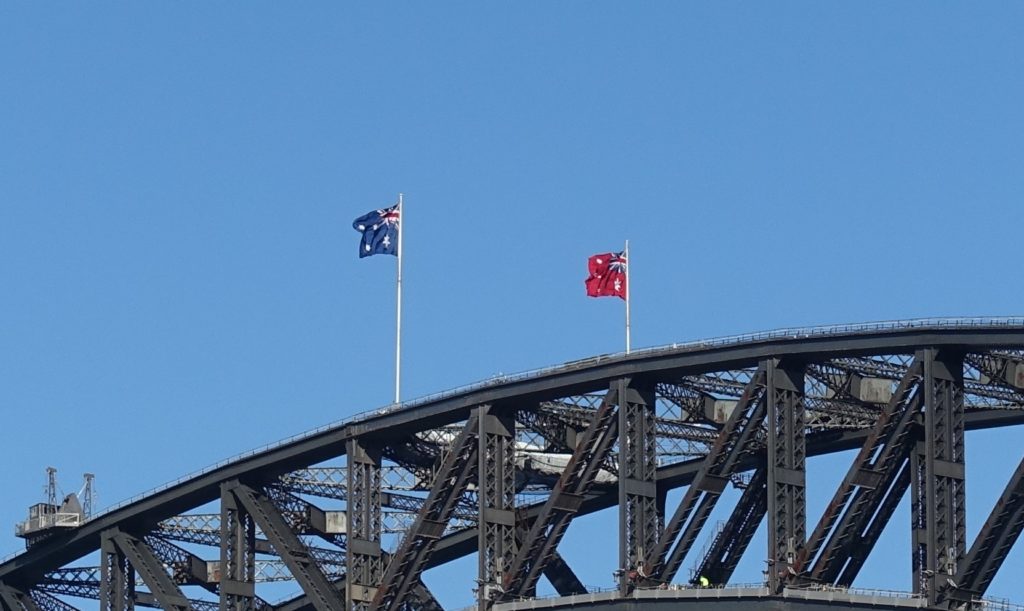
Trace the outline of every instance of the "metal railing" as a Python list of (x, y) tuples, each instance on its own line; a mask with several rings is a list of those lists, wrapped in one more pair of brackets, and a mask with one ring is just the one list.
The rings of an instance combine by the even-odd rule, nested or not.
[(69, 528), (77, 527), (84, 521), (81, 513), (71, 513), (58, 512), (54, 513), (44, 513), (15, 525), (15, 535), (20, 537), (27, 534), (54, 527)]
[[(1024, 317), (968, 317), (964, 318), (929, 318), (787, 328), (670, 344), (634, 350), (627, 354), (623, 352), (594, 356), (557, 365), (534, 369), (508, 375), (499, 375), (477, 382), (434, 393), (397, 404), (391, 404), (362, 412), (233, 456), (126, 499), (93, 514), (90, 520), (103, 516), (143, 499), (241, 460), (323, 433), (378, 416), (457, 396), (490, 387), (528, 380), (555, 373), (573, 371), (613, 360), (630, 360), (673, 353), (692, 352), (738, 345), (760, 343), (779, 340), (801, 340), (852, 335), (863, 335), (913, 329), (920, 330), (991, 329), (1024, 327)], [(1, 564), (23, 552), (19, 551), (0, 559)]]

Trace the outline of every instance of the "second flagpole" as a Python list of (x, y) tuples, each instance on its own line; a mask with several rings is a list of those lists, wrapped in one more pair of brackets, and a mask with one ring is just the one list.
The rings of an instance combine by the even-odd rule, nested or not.
[(631, 350), (631, 332), (630, 309), (630, 288), (631, 282), (630, 273), (631, 263), (629, 251), (629, 240), (625, 240), (625, 248), (624, 252), (626, 263), (625, 268), (626, 276), (625, 299), (625, 326), (626, 354), (629, 354)]
[(402, 293), (402, 267), (404, 224), (403, 195), (401, 192), (398, 198), (398, 225), (397, 264), (397, 287), (396, 310), (396, 343), (395, 366), (395, 404), (400, 403), (401, 356), (401, 315)]

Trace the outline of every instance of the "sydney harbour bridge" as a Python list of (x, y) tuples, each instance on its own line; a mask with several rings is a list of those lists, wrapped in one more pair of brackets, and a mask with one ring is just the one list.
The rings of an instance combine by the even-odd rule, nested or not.
[[(476, 591), (478, 609), (717, 609), (920, 608), (953, 610), (985, 608), (986, 592), (1024, 527), (1024, 460), (1016, 467), (972, 541), (966, 530), (965, 431), (1024, 424), (1024, 319), (941, 319), (777, 331), (597, 357), (499, 379), (354, 417), (223, 463), (72, 525), (27, 532), (28, 549), (0, 563), (0, 607), (4, 611), (128, 610), (137, 607), (205, 611), (394, 610), (442, 608), (422, 579), (425, 571), (467, 556), (478, 560), (462, 587)], [(617, 516), (617, 557), (600, 558), (616, 580), (614, 588), (589, 592), (559, 549), (574, 518), (597, 512)], [(863, 592), (858, 576), (890, 520), (907, 518), (895, 508), (910, 496), (909, 541), (884, 553), (892, 572), (906, 573), (913, 591), (891, 596)], [(849, 458), (834, 490), (807, 489), (807, 458), (841, 452)], [(766, 532), (763, 580), (743, 586), (730, 585), (733, 574), (758, 532)], [(264, 593), (272, 581), (291, 580), (298, 595), (274, 602)], [(807, 495), (829, 498), (821, 515), (808, 515)], [(536, 597), (542, 578), (559, 596)], [(716, 527), (709, 518), (716, 509), (727, 518)]]

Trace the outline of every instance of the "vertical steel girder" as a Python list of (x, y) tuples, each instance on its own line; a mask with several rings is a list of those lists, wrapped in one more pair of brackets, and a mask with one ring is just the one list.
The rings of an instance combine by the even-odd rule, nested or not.
[(961, 591), (975, 598), (981, 598), (1005, 560), (1008, 553), (1024, 529), (1024, 459), (1018, 465), (997, 502), (970, 549), (963, 562), (964, 569), (957, 580)]
[(134, 609), (135, 603), (135, 572), (130, 565), (124, 553), (109, 536), (103, 536), (101, 544), (101, 580), (99, 598), (101, 611), (130, 611)]
[(710, 584), (719, 585), (727, 583), (756, 532), (767, 511), (767, 469), (763, 467), (756, 470), (725, 525), (712, 542), (707, 553), (693, 576), (692, 583), (699, 584), (703, 576)]
[(119, 530), (103, 535), (128, 562), (128, 571), (134, 570), (141, 576), (143, 583), (147, 586), (161, 608), (167, 611), (184, 611), (190, 609), (190, 604), (188, 599), (167, 573), (161, 561), (145, 542)]
[(794, 571), (821, 583), (833, 583), (839, 576), (843, 567), (861, 544), (863, 531), (884, 500), (886, 493), (896, 479), (901, 465), (905, 462), (913, 441), (911, 434), (912, 424), (922, 402), (917, 389), (923, 374), (922, 364), (916, 360), (906, 371), (891, 399), (884, 409), (811, 535), (802, 554), (798, 555)]
[(756, 433), (761, 427), (765, 412), (766, 370), (760, 366), (746, 386), (732, 413), (716, 439), (696, 476), (686, 491), (682, 500), (664, 529), (658, 542), (652, 551), (647, 567), (651, 579), (665, 583), (673, 579), (733, 473), (739, 458), (749, 450)]
[(478, 505), (478, 607), (485, 610), (491, 599), (491, 591), (500, 589), (506, 571), (510, 569), (516, 553), (515, 496), (515, 418), (510, 414), (497, 411), (491, 406), (486, 405), (477, 409), (478, 417), (478, 460), (477, 477)]
[(345, 585), (346, 607), (350, 610), (363, 610), (369, 608), (383, 573), (383, 559), (381, 547), (382, 518), (381, 497), (382, 478), (381, 469), (381, 454), (378, 448), (359, 439), (352, 439), (347, 442), (346, 456), (347, 462), (346, 486), (347, 490), (347, 511), (348, 529), (346, 545), (347, 561)]
[(255, 579), (256, 526), (253, 518), (232, 491), (239, 482), (234, 481), (221, 484), (220, 555), (220, 611), (252, 611), (256, 608)]
[(762, 366), (767, 371), (767, 421), (768, 425), (767, 466), (767, 488), (769, 588), (777, 592), (795, 573), (796, 557), (803, 552), (806, 538), (806, 474), (805, 469), (806, 453), (804, 419), (804, 366), (771, 359)]
[(920, 585), (930, 604), (935, 604), (945, 597), (948, 590), (955, 589), (959, 570), (966, 551), (965, 473), (964, 454), (964, 401), (963, 354), (927, 349), (917, 352), (924, 365), (924, 445), (918, 444), (917, 489), (922, 501), (916, 504), (915, 524), (924, 528), (915, 532), (914, 556), (920, 560), (915, 563), (914, 583)]
[(505, 574), (503, 591), (498, 598), (509, 599), (520, 597), (533, 590), (540, 576), (556, 553), (556, 548), (590, 488), (613, 446), (617, 435), (618, 423), (616, 405), (618, 392), (614, 383), (595, 413), (588, 427), (578, 438), (573, 454), (533, 523), (524, 537), (510, 569)]
[(410, 589), (417, 583), (438, 539), (442, 536), (448, 522), (477, 470), (479, 420), (477, 411), (473, 411), (438, 470), (426, 500), (415, 521), (389, 563), (373, 601), (373, 608), (391, 611), (401, 608), (407, 601)]
[(618, 425), (619, 471), (618, 485), (619, 499), (619, 566), (621, 570), (620, 591), (625, 595), (636, 580), (648, 576), (646, 560), (660, 538), (663, 519), (658, 507), (656, 481), (657, 459), (657, 440), (655, 430), (655, 397), (653, 388), (636, 389), (629, 386), (629, 380), (618, 380), (617, 385), (619, 427)]
[(266, 494), (241, 483), (237, 483), (229, 491), (237, 500), (258, 525), (293, 576), (319, 611), (342, 611), (345, 605), (343, 597), (333, 586), (302, 541), (293, 531), (279, 510)]

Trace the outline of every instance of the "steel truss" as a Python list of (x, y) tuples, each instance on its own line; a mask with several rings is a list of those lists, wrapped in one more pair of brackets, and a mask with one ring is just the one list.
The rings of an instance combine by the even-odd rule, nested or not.
[(808, 538), (805, 548), (798, 553), (792, 568), (797, 574), (808, 577), (815, 582), (849, 584), (854, 576), (848, 573), (839, 576), (851, 558), (864, 556), (874, 541), (863, 537), (880, 507), (884, 505), (885, 495), (889, 491), (909, 453), (912, 439), (911, 427), (921, 404), (920, 398), (916, 391), (923, 374), (921, 362), (915, 362), (907, 370), (888, 404), (884, 408), (816, 527)]
[(506, 571), (511, 568), (516, 551), (515, 496), (515, 420), (510, 413), (485, 405), (476, 410), (478, 425), (478, 503), (479, 507), (478, 550), (478, 606), (485, 610), (492, 599), (491, 592), (499, 591)]
[[(1024, 528), (1024, 459), (1011, 477), (975, 541), (966, 539), (965, 429), (1024, 422), (1024, 326), (1008, 330), (901, 332), (760, 342), (721, 349), (711, 345), (672, 353), (596, 359), (532, 379), (497, 384), (403, 410), (392, 410), (229, 465), (37, 544), (15, 563), (0, 564), (0, 611), (73, 611), (62, 597), (97, 600), (104, 611), (124, 611), (139, 607), (231, 611), (270, 608), (257, 594), (257, 582), (295, 580), (304, 595), (277, 609), (374, 610), (440, 609), (420, 578), (426, 569), (478, 549), (477, 608), (534, 596), (543, 574), (561, 595), (584, 593), (585, 587), (557, 550), (575, 516), (618, 506), (618, 559), (607, 564), (616, 572), (619, 595), (669, 584), (687, 557), (697, 556), (691, 583), (727, 583), (762, 522), (767, 520), (766, 591), (778, 594), (787, 588), (852, 586), (902, 499), (910, 496), (912, 527), (909, 564), (916, 594), (923, 605), (967, 611), (984, 594)], [(842, 449), (858, 450), (830, 501), (807, 534), (806, 456)], [(707, 537), (701, 554), (692, 551), (729, 485), (742, 491), (724, 523)], [(666, 493), (682, 486), (682, 499), (665, 520)], [(67, 563), (99, 551), (99, 567), (73, 567)], [(219, 514), (176, 514), (219, 500)], [(220, 556), (205, 561), (189, 545), (216, 547)], [(341, 501), (329, 510), (317, 506), (311, 497)], [(206, 590), (190, 598), (188, 587)]]
[(533, 591), (540, 576), (555, 555), (557, 546), (607, 458), (616, 439), (618, 426), (616, 404), (619, 384), (615, 383), (605, 396), (588, 426), (579, 437), (572, 455), (560, 477), (526, 533), (509, 569), (505, 574), (502, 588), (493, 594), (495, 599), (504, 600), (522, 597)]
[(347, 443), (346, 456), (348, 464), (347, 475), (347, 500), (348, 538), (347, 542), (348, 560), (345, 588), (345, 606), (351, 610), (369, 609), (383, 570), (383, 560), (381, 546), (382, 514), (381, 507), (381, 490), (382, 482), (380, 449), (371, 442), (353, 438)]
[(767, 512), (767, 468), (759, 468), (751, 477), (738, 502), (724, 526), (717, 532), (701, 562), (696, 568), (690, 581), (695, 585), (702, 585), (702, 579), (709, 585), (722, 585), (727, 583), (751, 541), (757, 529)]
[(913, 567), (915, 591), (923, 593), (931, 605), (935, 604), (958, 587), (956, 581), (966, 550), (966, 531), (964, 443), (964, 403), (963, 354), (927, 349), (917, 353), (924, 366), (924, 439), (915, 446), (911, 473), (913, 537)]
[(618, 486), (619, 500), (619, 550), (620, 592), (627, 593), (639, 579), (647, 577), (646, 557), (660, 539), (663, 524), (663, 509), (659, 508), (656, 481), (657, 463), (655, 425), (655, 397), (653, 387), (636, 388), (630, 386), (630, 379), (617, 381), (619, 472)]
[(768, 566), (768, 584), (771, 591), (778, 591), (796, 575), (795, 566), (797, 556), (803, 552), (806, 536), (805, 462), (806, 450), (804, 419), (804, 370), (802, 365), (773, 359), (765, 363), (767, 386), (766, 390), (768, 431), (767, 460)]
[(462, 496), (477, 470), (479, 412), (475, 410), (450, 448), (435, 478), (427, 498), (414, 523), (390, 561), (372, 600), (373, 607), (387, 611), (401, 609), (406, 604), (411, 588), (417, 583), (436, 542), (441, 537), (458, 501)]
[(756, 434), (760, 430), (765, 413), (766, 370), (762, 365), (745, 387), (741, 396), (694, 479), (654, 547), (646, 564), (649, 580), (664, 583), (672, 581), (712, 510), (736, 469), (741, 456), (752, 451)]

